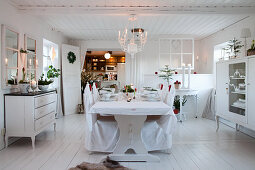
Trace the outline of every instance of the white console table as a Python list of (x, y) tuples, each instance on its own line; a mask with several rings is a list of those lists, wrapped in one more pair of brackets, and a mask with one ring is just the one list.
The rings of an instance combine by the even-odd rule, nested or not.
[(15, 93), (5, 94), (5, 115), (6, 127), (5, 142), (5, 146), (8, 147), (8, 141), (9, 137), (30, 137), (32, 141), (32, 146), (34, 150), (35, 147), (35, 136), (47, 128), (54, 123), (54, 131), (56, 127), (55, 117), (57, 108), (56, 109), (57, 99), (57, 95), (55, 90), (53, 91), (44, 92), (28, 93)]
[(186, 119), (186, 116), (183, 111), (182, 104), (184, 95), (185, 96), (194, 96), (196, 100), (196, 109), (195, 118), (197, 118), (198, 108), (198, 101), (197, 103), (198, 97), (198, 90), (186, 89), (180, 89), (176, 90), (175, 94), (177, 95), (175, 96), (180, 96), (179, 101), (180, 99), (180, 119), (179, 121), (181, 122)]

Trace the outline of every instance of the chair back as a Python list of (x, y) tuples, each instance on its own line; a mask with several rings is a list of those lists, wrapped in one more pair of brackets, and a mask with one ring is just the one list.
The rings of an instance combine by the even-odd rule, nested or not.
[(168, 93), (167, 91), (166, 96), (164, 102), (168, 105), (172, 107), (173, 107), (174, 100), (175, 94), (175, 89), (173, 85), (169, 85), (168, 89)]
[(92, 90), (93, 94), (93, 99), (95, 104), (97, 102), (99, 98), (99, 94), (98, 90), (96, 86), (96, 84), (97, 83), (93, 82)]
[(93, 127), (93, 125), (96, 121), (97, 115), (95, 114), (91, 114), (89, 113), (90, 109), (93, 105), (94, 103), (92, 93), (90, 89), (91, 89), (89, 84), (87, 83), (84, 94), (84, 103), (86, 114), (86, 120), (90, 131), (92, 131)]

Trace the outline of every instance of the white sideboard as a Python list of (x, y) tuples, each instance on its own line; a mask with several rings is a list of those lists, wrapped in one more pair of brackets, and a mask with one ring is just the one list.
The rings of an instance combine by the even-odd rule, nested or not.
[(217, 131), (219, 127), (219, 119), (220, 117), (224, 119), (228, 120), (236, 124), (237, 131), (240, 125), (250, 129), (255, 130), (255, 56), (247, 57), (217, 62), (216, 67), (216, 113)]
[(16, 93), (5, 94), (5, 112), (6, 132), (5, 136), (6, 142), (6, 148), (8, 145), (8, 141), (9, 137), (30, 137), (32, 141), (32, 146), (34, 150), (35, 146), (35, 136), (47, 128), (51, 125), (54, 125), (54, 131), (56, 127), (55, 114), (56, 116), (57, 96), (56, 91), (48, 91), (50, 92), (27, 93), (28, 94)]

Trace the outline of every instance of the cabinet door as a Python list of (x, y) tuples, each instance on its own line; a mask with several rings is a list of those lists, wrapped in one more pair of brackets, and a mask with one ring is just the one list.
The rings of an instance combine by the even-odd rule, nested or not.
[(228, 115), (228, 80), (229, 82), (228, 75), (228, 64), (226, 63), (217, 63), (216, 66), (216, 111), (218, 115)]
[(248, 125), (253, 129), (255, 129), (255, 58), (250, 58), (248, 62), (248, 80), (247, 85), (248, 91), (247, 89), (248, 97), (247, 101), (248, 103)]
[(247, 101), (246, 103), (247, 95), (246, 85), (247, 79), (247, 59), (238, 59), (240, 60), (236, 60), (230, 61), (228, 66), (229, 70), (228, 77), (229, 75), (229, 115), (235, 122), (239, 123), (243, 123), (247, 124)]

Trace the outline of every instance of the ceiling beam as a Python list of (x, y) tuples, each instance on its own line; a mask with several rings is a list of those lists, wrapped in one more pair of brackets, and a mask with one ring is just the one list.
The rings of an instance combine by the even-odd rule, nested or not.
[(133, 6), (129, 7), (125, 6), (98, 6), (94, 7), (86, 6), (76, 6), (78, 7), (72, 6), (16, 6), (20, 12), (32, 14), (37, 15), (55, 15), (59, 14), (61, 15), (66, 14), (70, 15), (71, 14), (75, 15), (88, 14), (94, 14), (117, 15), (124, 15), (137, 14), (141, 15), (162, 14), (251, 14), (255, 15), (255, 6), (223, 6), (225, 7), (219, 6), (165, 6), (161, 7), (157, 6)]

